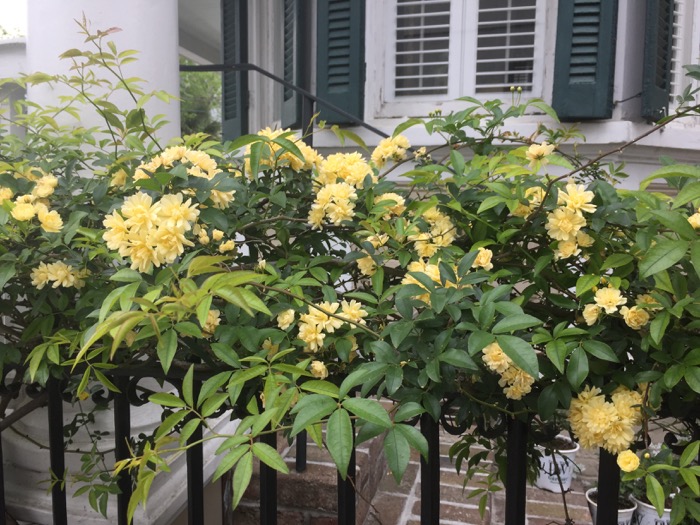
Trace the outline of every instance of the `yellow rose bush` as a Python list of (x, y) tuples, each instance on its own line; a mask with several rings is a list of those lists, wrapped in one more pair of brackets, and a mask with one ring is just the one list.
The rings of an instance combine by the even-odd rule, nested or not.
[[(199, 134), (161, 144), (153, 137), (159, 123), (148, 119), (139, 100), (149, 97), (137, 81), (120, 78), (117, 66), (131, 55), (104, 52), (102, 36), (87, 38), (92, 50), (70, 50), (63, 57), (83, 66), (117, 73), (117, 85), (133, 96), (133, 108), (119, 109), (102, 96), (92, 98), (108, 125), (93, 131), (51, 122), (56, 108), (38, 109), (21, 117), (32, 124), (24, 138), (5, 135), (0, 143), (0, 283), (4, 323), (0, 366), (18, 370), (30, 383), (65, 377), (77, 397), (90, 388), (117, 390), (112, 375), (157, 366), (161, 379), (178, 378), (179, 392), (156, 392), (150, 401), (163, 407), (164, 417), (144, 455), (121, 461), (113, 472), (133, 475), (137, 485), (132, 506), (145, 501), (150, 480), (209, 418), (226, 410), (242, 421), (233, 435), (209, 435), (222, 441), (216, 478), (233, 467), (235, 504), (250, 480), (249, 466), (255, 456), (283, 473), (288, 468), (276, 451), (255, 441), (263, 434), (280, 432), (291, 438), (304, 431), (328, 450), (344, 477), (351, 446), (382, 433), (390, 450), (427, 452), (427, 442), (411, 423), (421, 413), (438, 420), (447, 412), (467, 431), (452, 453), (464, 460), (476, 439), (489, 438), (491, 447), (502, 453), (508, 419), (548, 421), (564, 410), (581, 445), (605, 447), (631, 469), (628, 451), (653, 417), (676, 418), (698, 433), (700, 390), (700, 243), (692, 221), (700, 202), (700, 168), (666, 165), (644, 182), (665, 178), (678, 196), (616, 189), (622, 170), (567, 153), (581, 138), (569, 128), (540, 126), (532, 137), (506, 132), (509, 120), (535, 109), (556, 125), (556, 114), (541, 101), (483, 102), (465, 97), (465, 111), (406, 121), (372, 151), (358, 140), (357, 151), (321, 155), (295, 130), (267, 129), (221, 144)], [(95, 76), (28, 76), (21, 83), (55, 82), (75, 87), (82, 95), (61, 107), (63, 116), (72, 118)], [(413, 126), (446, 140), (444, 145), (413, 153), (405, 132)], [(388, 454), (390, 470), (400, 480), (411, 454)], [(690, 482), (677, 497), (691, 513), (698, 486)], [(391, 410), (379, 402), (382, 397), (396, 402)]]

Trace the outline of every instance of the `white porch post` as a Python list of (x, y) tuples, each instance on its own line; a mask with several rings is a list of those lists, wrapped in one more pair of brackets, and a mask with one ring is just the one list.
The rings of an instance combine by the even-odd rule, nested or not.
[[(57, 57), (67, 49), (88, 47), (75, 21), (85, 16), (92, 31), (116, 27), (122, 30), (107, 37), (114, 41), (120, 51), (131, 49), (139, 50), (138, 60), (124, 67), (126, 77), (138, 77), (146, 80), (145, 91), (162, 90), (177, 96), (179, 92), (178, 43), (178, 8), (176, 0), (121, 0), (117, 2), (110, 0), (29, 0), (28, 6), (27, 51), (27, 72), (39, 71), (51, 74), (68, 73), (71, 65), (70, 60), (61, 60)], [(167, 104), (159, 100), (153, 100), (145, 108), (149, 115), (164, 114), (169, 123), (158, 131), (158, 138), (164, 142), (180, 135), (180, 117), (179, 100), (174, 100)], [(58, 94), (65, 94), (69, 92), (43, 84), (29, 89), (27, 95), (31, 101), (41, 104), (56, 105)], [(121, 94), (113, 100), (117, 105), (124, 108), (134, 107), (126, 94)], [(84, 126), (102, 125), (98, 116), (91, 111), (83, 122)]]

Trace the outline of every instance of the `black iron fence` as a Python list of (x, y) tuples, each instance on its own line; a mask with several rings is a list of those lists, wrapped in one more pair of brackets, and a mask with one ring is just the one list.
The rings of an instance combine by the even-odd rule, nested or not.
[[(510, 525), (524, 525), (526, 518), (528, 424), (511, 418), (507, 424), (507, 461), (505, 489), (505, 524)], [(420, 471), (421, 481), (421, 525), (438, 525), (440, 521), (440, 468), (439, 433), (441, 428), (454, 434), (465, 429), (453, 427), (445, 416), (436, 422), (428, 413), (420, 416), (420, 429), (427, 441), (429, 450), (427, 461), (421, 457)], [(122, 392), (113, 394), (115, 454), (117, 461), (130, 456), (129, 444), (132, 437), (130, 412), (133, 405), (145, 403), (150, 392), (142, 387), (136, 396), (134, 386), (140, 378), (121, 376), (113, 379)], [(38, 394), (46, 402), (51, 471), (60, 477), (65, 471), (64, 404), (66, 400), (61, 382), (53, 378), (48, 381), (44, 395)], [(204, 492), (205, 486), (202, 436), (200, 430), (188, 439), (192, 445), (187, 451), (187, 514), (189, 525), (204, 525)], [(620, 477), (615, 457), (601, 449), (598, 480), (598, 525), (617, 524), (617, 499)], [(260, 525), (273, 525), (278, 524), (277, 471), (260, 463)], [(344, 480), (338, 474), (337, 495), (338, 525), (354, 525), (356, 520), (355, 465), (354, 449), (347, 476)], [(74, 522), (68, 514), (66, 484), (54, 483), (51, 490), (53, 519), (53, 525), (67, 525)], [(126, 525), (128, 503), (132, 493), (133, 481), (130, 473), (123, 471), (119, 474), (115, 524)], [(296, 471), (303, 471), (306, 466), (306, 436), (302, 433), (296, 440)], [(0, 461), (0, 525), (6, 525), (5, 484), (4, 467)], [(222, 498), (222, 525), (235, 525), (230, 495)], [(276, 436), (272, 433), (263, 436), (269, 446), (276, 447)], [(1, 422), (0, 431), (6, 431), (13, 420)], [(0, 459), (2, 459), (2, 432), (0, 432)]]

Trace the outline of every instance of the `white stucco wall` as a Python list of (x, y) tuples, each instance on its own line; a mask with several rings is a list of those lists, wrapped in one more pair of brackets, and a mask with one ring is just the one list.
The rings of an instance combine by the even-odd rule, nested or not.
[[(179, 92), (178, 46), (178, 16), (176, 0), (121, 0), (117, 2), (110, 0), (32, 0), (28, 2), (26, 60), (27, 72), (42, 71), (50, 74), (69, 73), (72, 61), (59, 59), (60, 54), (71, 48), (85, 49), (92, 44), (84, 42), (85, 36), (79, 33), (80, 29), (75, 21), (85, 17), (89, 22), (91, 30), (106, 30), (114, 27), (122, 29), (108, 36), (108, 40), (113, 40), (119, 51), (134, 49), (139, 51), (138, 60), (124, 67), (125, 77), (139, 77), (146, 81), (145, 90), (163, 90), (176, 96)], [(157, 138), (167, 140), (180, 134), (179, 103), (176, 99), (168, 104), (154, 99), (145, 107), (149, 115), (164, 114), (169, 123), (159, 131)], [(46, 84), (29, 88), (27, 95), (29, 99), (40, 104), (54, 105), (58, 95), (69, 93), (68, 88), (52, 88)], [(125, 93), (120, 93), (112, 101), (122, 108), (133, 108), (134, 104)], [(89, 126), (102, 124), (97, 116), (88, 112), (83, 125)]]

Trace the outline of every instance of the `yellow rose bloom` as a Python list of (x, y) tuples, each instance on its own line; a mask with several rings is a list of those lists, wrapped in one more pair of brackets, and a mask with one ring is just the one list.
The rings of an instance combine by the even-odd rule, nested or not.
[(357, 301), (353, 300), (349, 301), (343, 300), (341, 303), (341, 308), (342, 316), (351, 321), (357, 323), (362, 324), (366, 324), (366, 321), (364, 319), (368, 314), (368, 312), (362, 309), (363, 305)]
[(32, 280), (32, 285), (41, 291), (49, 281), (49, 270), (47, 265), (43, 262), (37, 267), (32, 269), (30, 276)]
[(688, 221), (694, 229), (700, 229), (700, 213), (696, 212), (687, 219)]
[(649, 313), (644, 309), (638, 308), (636, 305), (631, 308), (624, 306), (620, 309), (620, 311), (627, 325), (631, 328), (638, 330), (640, 329), (648, 323), (650, 319)]
[(581, 251), (577, 244), (575, 240), (571, 240), (567, 241), (559, 241), (557, 248), (554, 253), (555, 260), (566, 259), (580, 254)]
[(218, 242), (219, 241), (223, 238), (224, 234), (224, 232), (220, 230), (216, 229), (215, 228), (212, 232), (212, 238), (213, 240)]
[(371, 159), (375, 166), (379, 168), (383, 167), (387, 161), (391, 160), (396, 161), (400, 161), (406, 158), (406, 150), (410, 147), (410, 143), (406, 137), (402, 135), (398, 135), (396, 136), (382, 139), (377, 146), (371, 155)]
[(22, 222), (31, 220), (36, 214), (36, 210), (33, 204), (29, 203), (22, 202), (15, 205), (11, 212), (12, 217), (16, 220)]
[(63, 225), (63, 221), (57, 211), (48, 211), (45, 207), (41, 207), (38, 212), (38, 218), (41, 224), (42, 229), (47, 232), (53, 233), (57, 233), (61, 231)]
[(375, 274), (377, 269), (377, 265), (372, 257), (368, 255), (368, 256), (356, 260), (357, 267), (363, 275), (372, 277), (371, 276)]
[(327, 368), (323, 362), (315, 360), (311, 363), (310, 367), (310, 371), (315, 378), (319, 379), (324, 379), (328, 376), (328, 372)]
[(477, 257), (472, 265), (472, 268), (483, 268), (488, 271), (493, 270), (493, 265), (491, 261), (493, 253), (491, 250), (480, 247)]
[(548, 164), (547, 156), (552, 154), (556, 146), (550, 145), (545, 141), (540, 144), (532, 144), (526, 152), (526, 157), (530, 162), (529, 166), (532, 170), (536, 166), (538, 161), (543, 165)]
[(224, 253), (235, 250), (235, 243), (233, 240), (229, 240), (225, 242), (220, 244), (219, 248), (219, 252)]
[(584, 248), (592, 246), (596, 240), (594, 238), (584, 232), (580, 231), (576, 235), (576, 242), (579, 246)]
[(620, 453), (617, 458), (617, 463), (621, 470), (625, 472), (631, 472), (637, 469), (640, 464), (640, 460), (638, 456), (632, 451), (628, 449)]
[(295, 316), (295, 309), (289, 309), (280, 313), (277, 317), (278, 327), (283, 330), (285, 330), (294, 322)]
[(579, 230), (586, 225), (585, 219), (574, 211), (568, 208), (558, 208), (547, 215), (548, 221), (545, 227), (547, 229), (549, 236), (555, 240), (564, 241), (575, 241)]
[(13, 195), (13, 193), (11, 189), (7, 187), (0, 187), (0, 201), (8, 200), (12, 199)]
[(381, 202), (386, 201), (392, 201), (396, 204), (385, 206), (385, 207), (390, 213), (383, 216), (387, 220), (391, 218), (391, 214), (398, 216), (402, 214), (406, 210), (405, 203), (405, 199), (399, 195), (395, 193), (385, 193), (375, 197), (374, 202), (375, 205)]
[(594, 299), (596, 304), (603, 309), (609, 314), (615, 313), (617, 311), (617, 307), (626, 304), (627, 299), (622, 296), (620, 290), (612, 287), (608, 287), (606, 288), (602, 288), (596, 291)]
[(486, 346), (482, 351), (482, 360), (489, 369), (500, 374), (504, 373), (512, 364), (512, 360), (505, 354), (498, 343), (494, 342)]
[(601, 308), (595, 304), (587, 304), (584, 308), (583, 312), (583, 316), (585, 321), (588, 326), (591, 326), (595, 324), (600, 316), (601, 312)]
[(215, 309), (210, 309), (207, 314), (207, 318), (202, 328), (202, 332), (205, 338), (210, 338), (214, 333), (216, 329), (220, 323), (220, 311)]
[(317, 324), (301, 322), (299, 324), (299, 332), (298, 337), (306, 343), (308, 351), (315, 353), (323, 346), (323, 342), (326, 335)]
[(579, 214), (583, 212), (592, 213), (598, 208), (591, 203), (595, 195), (592, 191), (587, 191), (584, 185), (578, 185), (574, 183), (569, 183), (564, 191), (560, 191), (558, 196), (559, 202), (557, 203)]

